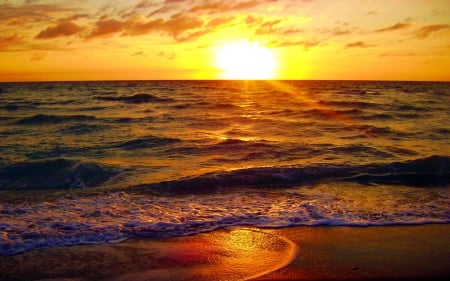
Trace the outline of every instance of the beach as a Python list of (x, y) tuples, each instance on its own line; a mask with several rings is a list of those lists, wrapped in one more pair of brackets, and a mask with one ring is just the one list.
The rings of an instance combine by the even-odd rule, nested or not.
[(306, 226), (271, 229), (261, 229), (250, 227), (237, 227), (183, 237), (132, 239), (123, 243), (52, 248), (32, 251), (17, 255), (0, 257), (0, 280), (196, 280), (340, 280), (419, 279), (444, 279), (450, 276), (450, 224), (433, 224), (414, 226), (382, 226), (360, 227), (333, 226), (311, 227)]
[(449, 108), (442, 100), (450, 96), (450, 84), (432, 82), (347, 81), (111, 81), (91, 82), (3, 83), (0, 123), (1, 150), (0, 163), (0, 280), (274, 280), (442, 278), (449, 274), (450, 201)]

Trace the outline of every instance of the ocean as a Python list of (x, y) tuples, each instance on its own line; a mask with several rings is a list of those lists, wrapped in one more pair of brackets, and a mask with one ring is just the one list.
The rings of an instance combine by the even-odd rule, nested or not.
[(0, 83), (0, 255), (12, 255), (32, 250), (60, 246), (114, 243), (137, 237), (170, 237), (200, 233), (231, 226), (244, 225), (265, 228), (307, 225), (344, 225), (349, 226), (441, 224), (450, 222), (450, 83), (438, 82), (327, 81), (104, 81), (87, 82)]

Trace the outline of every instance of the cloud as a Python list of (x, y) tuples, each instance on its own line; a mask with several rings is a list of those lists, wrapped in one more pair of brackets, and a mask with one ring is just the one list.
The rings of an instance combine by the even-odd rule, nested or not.
[[(351, 30), (347, 29), (343, 29), (339, 27), (335, 27), (334, 29), (325, 28), (321, 30), (318, 30), (322, 33), (328, 33), (333, 35), (334, 36), (338, 36), (351, 34), (352, 32)], [(344, 24), (342, 25), (346, 25), (348, 24)]]
[(35, 53), (31, 56), (30, 61), (36, 61), (41, 60), (45, 58), (47, 54), (44, 52), (38, 52), (40, 53)]
[(289, 29), (280, 30), (279, 33), (281, 35), (287, 35), (296, 34), (304, 32), (304, 30), (297, 28), (287, 28)]
[(144, 54), (144, 52), (143, 51), (140, 51), (136, 52), (130, 55), (133, 56), (143, 56)]
[(128, 35), (132, 36), (137, 35), (141, 35), (156, 31), (162, 31), (164, 28), (164, 20), (162, 19), (156, 19), (147, 21), (140, 19), (132, 19), (123, 24), (122, 28), (124, 29), (124, 35)]
[(188, 30), (199, 28), (203, 26), (203, 21), (196, 17), (191, 17), (191, 16), (179, 13), (172, 16), (164, 23), (164, 29), (168, 32), (175, 38), (179, 36), (182, 33)]
[(345, 29), (336, 28), (332, 31), (332, 35), (337, 36), (346, 35), (351, 34), (351, 31), (347, 29), (343, 30)]
[(109, 36), (119, 33), (123, 36), (133, 36), (142, 35), (154, 32), (162, 32), (167, 34), (172, 37), (177, 41), (182, 42), (197, 38), (212, 31), (211, 29), (204, 27), (205, 23), (199, 18), (179, 13), (177, 13), (167, 19), (159, 18), (146, 21), (145, 19), (135, 17), (122, 21), (114, 19), (101, 19), (96, 22), (94, 30), (86, 37), (89, 38)]
[(319, 41), (311, 40), (305, 40), (291, 41), (288, 40), (284, 41), (274, 41), (270, 43), (269, 42), (269, 47), (278, 48), (285, 47), (298, 46), (302, 47), (306, 50), (308, 50), (313, 47), (320, 45), (320, 43)]
[(271, 20), (273, 21), (268, 21), (263, 23), (259, 25), (259, 28), (255, 31), (255, 35), (259, 35), (272, 34), (275, 32), (276, 32), (277, 28), (275, 26), (279, 24), (282, 21), (280, 20)]
[(163, 52), (159, 52), (157, 55), (157, 56), (166, 58), (168, 60), (174, 60), (176, 58), (176, 54), (174, 53), (166, 53), (162, 51)]
[(433, 15), (445, 15), (449, 12), (445, 9), (433, 9), (432, 12)]
[(207, 1), (193, 7), (188, 11), (193, 12), (199, 12), (220, 13), (232, 11), (236, 11), (247, 10), (264, 4), (265, 3), (271, 3), (279, 1), (277, 0), (262, 0), (264, 1), (259, 0), (237, 1), (230, 1), (217, 0), (213, 1)]
[(63, 7), (57, 4), (34, 4), (34, 2), (29, 2), (19, 6), (13, 6), (8, 3), (0, 4), (0, 23), (8, 25), (15, 25), (22, 26), (28, 23), (48, 22), (60, 17), (61, 14), (65, 14), (69, 12), (74, 12), (73, 9)]
[(9, 49), (10, 46), (15, 46), (15, 45), (20, 43), (23, 41), (21, 36), (17, 35), (18, 34), (14, 34), (12, 35), (8, 35), (4, 36), (0, 35), (0, 50)]
[(380, 55), (382, 57), (404, 57), (415, 56), (418, 54), (411, 52), (386, 52)]
[(52, 26), (51, 26), (40, 32), (35, 38), (40, 39), (48, 39), (65, 36), (70, 36), (75, 34), (82, 30), (82, 28), (70, 21), (62, 21), (57, 24), (58, 25)]
[(409, 23), (396, 23), (396, 24), (383, 28), (375, 30), (374, 32), (379, 33), (381, 32), (394, 31), (407, 28), (411, 26), (411, 24)]
[(364, 48), (373, 47), (376, 45), (371, 45), (367, 44), (362, 41), (357, 41), (350, 43), (345, 46), (345, 48)]
[(450, 25), (446, 24), (437, 24), (435, 25), (431, 25), (425, 26), (417, 30), (415, 33), (416, 38), (423, 39), (429, 36), (433, 33), (443, 30), (447, 30), (450, 29)]
[(95, 28), (92, 33), (87, 37), (89, 38), (98, 37), (108, 35), (122, 31), (124, 27), (124, 23), (120, 21), (113, 19), (99, 19), (95, 24)]
[(222, 17), (212, 18), (208, 23), (206, 26), (206, 27), (210, 27), (212, 28), (223, 25), (230, 22), (234, 20), (234, 17), (228, 16), (224, 16)]
[(193, 40), (198, 38), (211, 32), (210, 30), (206, 29), (202, 30), (200, 30), (192, 32), (186, 33), (185, 35), (173, 37), (179, 42), (185, 42)]
[(147, 0), (142, 0), (137, 4), (135, 5), (134, 9), (145, 9), (151, 7), (153, 7), (155, 5), (153, 1)]

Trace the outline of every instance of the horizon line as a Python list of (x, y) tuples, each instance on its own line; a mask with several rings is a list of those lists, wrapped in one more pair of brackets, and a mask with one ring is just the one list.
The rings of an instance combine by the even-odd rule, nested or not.
[(56, 83), (79, 82), (141, 82), (164, 81), (226, 81), (235, 82), (242, 81), (240, 82), (251, 81), (329, 81), (368, 82), (425, 82), (446, 83), (450, 83), (450, 79), (448, 80), (402, 80), (368, 79), (122, 79), (94, 79), (90, 80), (10, 80), (0, 81), (0, 85), (2, 83)]

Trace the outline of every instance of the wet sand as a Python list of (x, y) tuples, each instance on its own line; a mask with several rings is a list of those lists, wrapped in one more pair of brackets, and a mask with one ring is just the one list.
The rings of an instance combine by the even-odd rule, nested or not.
[(383, 280), (387, 279), (422, 280), (433, 280), (438, 279), (449, 280), (450, 274), (450, 224), (439, 225), (360, 227), (302, 227), (265, 230), (278, 235), (282, 235), (297, 244), (299, 248), (299, 253), (294, 262), (279, 271), (255, 280), (354, 280)]
[(277, 229), (260, 229), (243, 227), (219, 230), (214, 232), (182, 237), (158, 239), (136, 239), (113, 245), (92, 245), (44, 249), (13, 256), (0, 257), (0, 280), (167, 280), (292, 280), (425, 279), (450, 277), (450, 224), (440, 225), (366, 227), (297, 227)]

